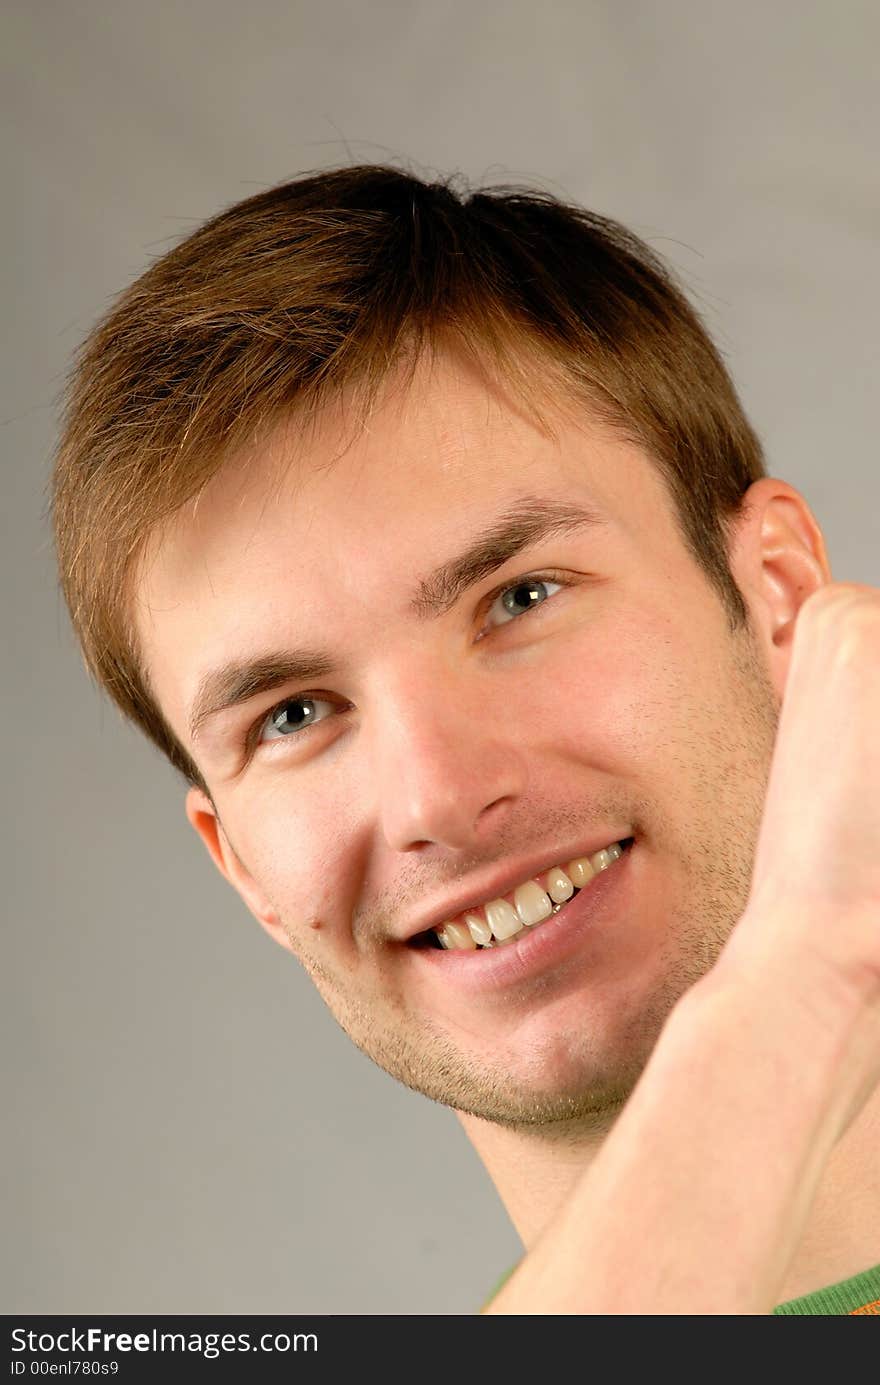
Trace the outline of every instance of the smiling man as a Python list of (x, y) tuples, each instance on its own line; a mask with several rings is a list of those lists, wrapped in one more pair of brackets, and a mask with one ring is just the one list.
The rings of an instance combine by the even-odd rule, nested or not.
[[(192, 235), (135, 283), (90, 337), (75, 376), (55, 480), (54, 519), (64, 590), (90, 669), (187, 779), (186, 813), (216, 865), (270, 935), (301, 962), (350, 1039), (393, 1077), (456, 1111), (528, 1248), (556, 1222), (624, 1109), (680, 1000), (711, 971), (747, 906), (797, 616), (808, 596), (831, 580), (821, 532), (801, 494), (771, 476), (715, 349), (657, 259), (623, 228), (542, 195), (499, 191), (462, 197), (389, 168), (363, 167), (308, 177), (237, 204)], [(875, 1095), (838, 1142), (780, 1282), (787, 1312), (855, 1312), (880, 1294)]]

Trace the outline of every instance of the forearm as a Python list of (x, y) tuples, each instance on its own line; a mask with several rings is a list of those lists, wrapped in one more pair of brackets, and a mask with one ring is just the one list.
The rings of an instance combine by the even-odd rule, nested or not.
[(683, 998), (670, 1017), (639, 1084), (595, 1161), (582, 1177), (574, 1193), (485, 1312), (508, 1314), (771, 1313), (830, 1151), (877, 1077), (878, 1020), (848, 995), (835, 995), (824, 977), (805, 977), (789, 966), (788, 975), (747, 980), (730, 966), (716, 969)]

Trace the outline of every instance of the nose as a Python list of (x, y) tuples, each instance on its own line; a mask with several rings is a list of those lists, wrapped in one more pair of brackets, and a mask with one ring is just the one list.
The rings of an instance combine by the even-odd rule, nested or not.
[(476, 684), (473, 675), (449, 676), (448, 670), (424, 670), (382, 680), (381, 713), (374, 719), (372, 763), (379, 821), (386, 843), (396, 851), (410, 851), (430, 844), (461, 852), (480, 848), (488, 835), (497, 833), (525, 790), (526, 780), (522, 741), (503, 710), (487, 696), (485, 683)]

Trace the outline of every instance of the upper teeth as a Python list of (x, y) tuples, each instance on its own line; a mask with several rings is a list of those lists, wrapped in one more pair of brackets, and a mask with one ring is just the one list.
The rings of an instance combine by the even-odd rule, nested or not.
[(490, 947), (511, 939), (526, 927), (536, 925), (551, 915), (579, 889), (624, 853), (619, 843), (613, 843), (588, 857), (576, 858), (563, 866), (555, 866), (540, 875), (521, 884), (508, 896), (494, 899), (479, 907), (467, 911), (457, 919), (445, 923), (434, 930), (442, 946), (449, 949), (475, 949), (478, 945)]

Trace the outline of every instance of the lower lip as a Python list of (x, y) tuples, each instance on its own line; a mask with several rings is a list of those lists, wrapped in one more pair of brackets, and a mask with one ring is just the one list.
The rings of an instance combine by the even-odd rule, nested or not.
[(612, 864), (598, 874), (553, 916), (531, 928), (527, 926), (516, 937), (516, 941), (492, 948), (460, 949), (411, 948), (417, 964), (429, 967), (446, 984), (466, 992), (478, 993), (506, 988), (520, 984), (576, 956), (586, 937), (620, 920), (627, 909), (631, 882), (630, 858), (636, 848), (634, 844)]

